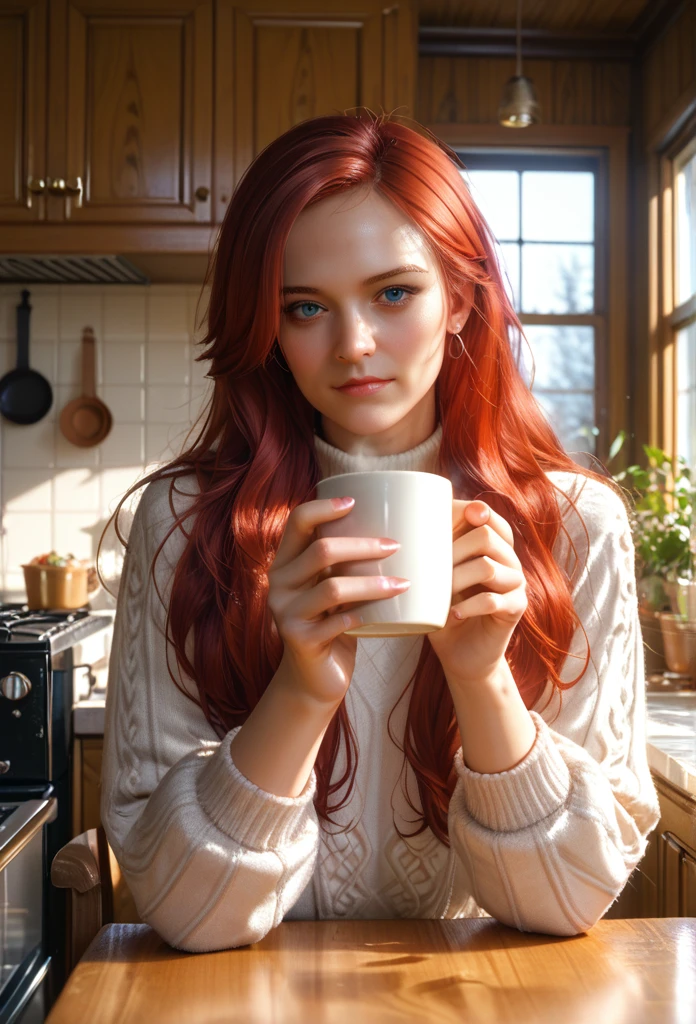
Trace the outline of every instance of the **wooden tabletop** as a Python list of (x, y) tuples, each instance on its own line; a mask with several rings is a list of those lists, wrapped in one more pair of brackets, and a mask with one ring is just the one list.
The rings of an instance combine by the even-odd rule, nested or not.
[(228, 1024), (392, 1024), (405, 1021), (450, 1024), (682, 1024), (696, 1020), (696, 918), (600, 920), (588, 934), (566, 938), (519, 932), (489, 919), (284, 922), (254, 945), (214, 953), (188, 954), (171, 949), (146, 925), (113, 924), (103, 927), (71, 975), (46, 1024)]

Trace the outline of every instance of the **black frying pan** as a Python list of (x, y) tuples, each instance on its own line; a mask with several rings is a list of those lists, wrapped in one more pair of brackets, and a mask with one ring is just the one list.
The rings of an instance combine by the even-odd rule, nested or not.
[(17, 307), (17, 367), (0, 378), (0, 412), (7, 420), (24, 425), (32, 424), (42, 419), (50, 410), (53, 400), (53, 393), (49, 381), (40, 373), (29, 368), (29, 323), (31, 307), (29, 303), (29, 290), (22, 290), (22, 301)]

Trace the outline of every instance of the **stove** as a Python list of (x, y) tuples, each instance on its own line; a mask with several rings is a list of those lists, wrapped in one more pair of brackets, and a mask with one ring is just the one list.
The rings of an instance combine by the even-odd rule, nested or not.
[(28, 638), (32, 641), (48, 642), (52, 652), (57, 653), (72, 645), (77, 638), (95, 631), (94, 623), (102, 618), (83, 608), (72, 611), (34, 611), (21, 604), (0, 604), (0, 646), (9, 643), (26, 643)]
[(94, 681), (93, 666), (108, 659), (114, 617), (87, 609), (34, 611), (22, 604), (0, 604), (0, 965), (0, 1023), (27, 1024), (42, 1020), (62, 988), (66, 975), (66, 891), (55, 889), (50, 882), (50, 866), (56, 852), (72, 838), (72, 707), (77, 695), (77, 669), (85, 669), (92, 686)]

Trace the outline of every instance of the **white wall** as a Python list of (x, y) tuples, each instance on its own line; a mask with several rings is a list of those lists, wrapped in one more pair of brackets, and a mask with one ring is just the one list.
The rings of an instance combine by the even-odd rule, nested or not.
[[(203, 377), (210, 364), (193, 362), (202, 349), (193, 342), (204, 333), (194, 329), (197, 302), (199, 324), (208, 304), (200, 285), (104, 286), (0, 285), (0, 375), (16, 366), (16, 310), (24, 286), (30, 291), (30, 366), (46, 376), (54, 389), (54, 402), (47, 416), (34, 425), (20, 426), (0, 417), (1, 468), (0, 473), (0, 585), (3, 601), (26, 600), (21, 563), (52, 549), (94, 560), (100, 535), (117, 502), (133, 482), (178, 450), (213, 384)], [(81, 339), (83, 326), (93, 326), (97, 344), (97, 394), (111, 410), (114, 424), (108, 437), (98, 446), (83, 449), (70, 444), (57, 426), (61, 409), (81, 392)], [(116, 579), (120, 571), (122, 549), (111, 529), (102, 548), (101, 566)], [(113, 607), (114, 603), (103, 590), (92, 602), (92, 607)]]

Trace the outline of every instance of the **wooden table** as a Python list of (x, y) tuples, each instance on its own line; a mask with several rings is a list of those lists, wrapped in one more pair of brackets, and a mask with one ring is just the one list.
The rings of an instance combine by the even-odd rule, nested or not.
[(103, 927), (76, 967), (47, 1020), (47, 1024), (223, 1024), (389, 1024), (406, 1021), (463, 1024), (687, 1024), (696, 1021), (696, 918), (602, 920), (586, 935), (565, 938), (517, 931), (489, 919), (284, 922), (256, 944), (220, 952), (190, 955), (170, 948), (146, 925), (113, 924)]

